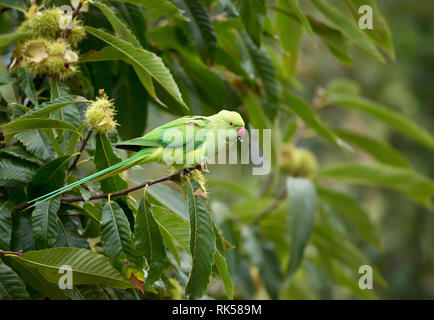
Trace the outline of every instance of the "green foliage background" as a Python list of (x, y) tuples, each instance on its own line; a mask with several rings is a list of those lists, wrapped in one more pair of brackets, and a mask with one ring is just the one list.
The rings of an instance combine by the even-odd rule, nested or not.
[[(77, 14), (88, 35), (79, 45), (79, 72), (65, 80), (50, 76), (35, 76), (21, 68), (13, 68), (13, 48), (31, 35), (15, 33), (31, 3), (23, 0), (0, 0), (0, 121), (2, 132), (0, 167), (0, 299), (162, 299), (199, 298), (330, 299), (433, 298), (433, 230), (432, 199), (434, 192), (432, 160), (434, 139), (428, 128), (432, 128), (433, 49), (429, 44), (434, 32), (432, 1), (357, 1), (234, 0), (94, 1)], [(271, 173), (266, 176), (251, 176), (251, 165), (211, 165), (207, 180), (208, 200), (196, 194), (199, 184), (194, 177), (178, 188), (172, 183), (156, 184), (128, 195), (111, 199), (66, 202), (56, 198), (31, 210), (18, 210), (20, 204), (116, 163), (129, 154), (111, 148), (116, 141), (133, 138), (184, 114), (211, 115), (223, 109), (240, 111), (249, 128), (272, 128)], [(86, 109), (102, 87), (116, 105), (117, 130), (108, 134), (92, 133), (77, 166), (69, 173), (69, 168), (89, 131), (83, 115)], [(150, 164), (71, 192), (86, 199), (95, 194), (122, 190), (150, 179), (167, 175), (167, 167)], [(358, 29), (358, 6), (369, 3), (374, 9), (374, 31)], [(74, 287), (68, 291), (58, 289), (59, 266), (69, 264), (74, 271)], [(360, 290), (358, 267), (367, 264), (374, 268), (374, 290)], [(36, 1), (46, 9), (68, 1)], [(23, 255), (5, 253), (22, 249)]]

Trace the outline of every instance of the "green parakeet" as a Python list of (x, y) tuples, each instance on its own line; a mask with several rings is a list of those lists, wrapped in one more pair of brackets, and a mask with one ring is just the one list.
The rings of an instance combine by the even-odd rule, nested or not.
[(216, 155), (223, 149), (227, 148), (239, 139), (243, 139), (245, 135), (244, 121), (238, 112), (223, 110), (213, 116), (186, 116), (167, 123), (153, 130), (141, 137), (118, 143), (116, 148), (137, 151), (133, 156), (103, 170), (30, 201), (35, 202), (31, 207), (48, 200), (84, 183), (96, 180), (100, 180), (117, 174), (135, 165), (155, 161), (161, 163), (168, 164), (177, 169), (193, 168), (200, 165), (206, 168), (206, 160)]

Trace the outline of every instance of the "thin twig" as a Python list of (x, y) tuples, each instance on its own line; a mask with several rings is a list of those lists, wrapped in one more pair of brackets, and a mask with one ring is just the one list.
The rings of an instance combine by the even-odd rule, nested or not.
[(72, 23), (74, 19), (79, 13), (80, 9), (82, 8), (83, 2), (84, 1), (80, 1), (77, 6), (75, 10), (73, 11), (71, 21), (71, 28), (67, 28), (64, 33), (63, 36), (64, 39), (67, 38), (68, 35), (72, 28)]
[(260, 213), (252, 223), (254, 225), (258, 225), (260, 221), (266, 217), (279, 207), (280, 203), (285, 199), (287, 195), (286, 191), (283, 191), (281, 195), (276, 198), (275, 200), (270, 206)]
[[(90, 197), (88, 200), (93, 200), (106, 198), (110, 197), (110, 198), (118, 196), (126, 195), (134, 191), (145, 187), (146, 186), (150, 186), (154, 184), (160, 183), (164, 181), (172, 181), (184, 175), (188, 175), (192, 170), (197, 169), (201, 169), (200, 164), (195, 167), (190, 169), (186, 169), (178, 171), (174, 173), (157, 179), (152, 180), (148, 180), (138, 185), (122, 190), (108, 193), (98, 194)], [(60, 197), (61, 202), (68, 202), (85, 201), (84, 197), (76, 196), (69, 197)], [(24, 202), (19, 204), (12, 209), (15, 211), (20, 211), (26, 209), (30, 205), (28, 202)]]
[(94, 130), (90, 129), (89, 130), (87, 135), (83, 141), (80, 149), (78, 154), (75, 158), (73, 162), (69, 168), (68, 171), (68, 175), (76, 165), (82, 154), (83, 153), (89, 139), (93, 131)]

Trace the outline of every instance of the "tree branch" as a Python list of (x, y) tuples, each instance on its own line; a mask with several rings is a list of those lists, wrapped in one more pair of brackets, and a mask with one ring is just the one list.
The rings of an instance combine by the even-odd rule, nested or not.
[[(98, 194), (90, 197), (89, 200), (93, 200), (107, 198), (110, 196), (110, 198), (118, 196), (126, 195), (132, 192), (142, 188), (166, 181), (173, 181), (180, 177), (184, 175), (188, 175), (191, 171), (197, 169), (202, 170), (201, 164), (193, 168), (185, 169), (181, 170), (169, 175), (156, 179), (152, 180), (148, 180), (138, 185), (122, 190), (108, 193)], [(84, 197), (78, 196), (73, 196), (69, 197), (60, 197), (61, 202), (68, 202), (85, 201)], [(17, 205), (12, 209), (15, 211), (20, 211), (26, 209), (30, 205), (27, 201)]]
[(68, 170), (68, 175), (76, 165), (82, 154), (83, 153), (87, 143), (93, 131), (92, 129), (89, 129), (87, 136), (85, 138), (82, 143), (81, 147), (79, 151), (79, 154), (75, 157), (74, 161), (71, 165)]
[(6, 251), (0, 250), (0, 254), (8, 255), (12, 255), (21, 256), (23, 255), (22, 250), (16, 252), (14, 251)]

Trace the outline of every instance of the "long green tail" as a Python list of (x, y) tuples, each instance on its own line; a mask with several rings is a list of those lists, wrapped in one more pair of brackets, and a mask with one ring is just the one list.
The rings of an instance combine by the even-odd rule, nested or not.
[(42, 196), (29, 201), (29, 203), (36, 202), (27, 208), (33, 207), (65, 192), (84, 183), (95, 180), (100, 180), (117, 174), (141, 162), (146, 162), (147, 156), (151, 154), (147, 148), (138, 152), (131, 157), (120, 162), (114, 165), (102, 170), (82, 179), (46, 194)]

